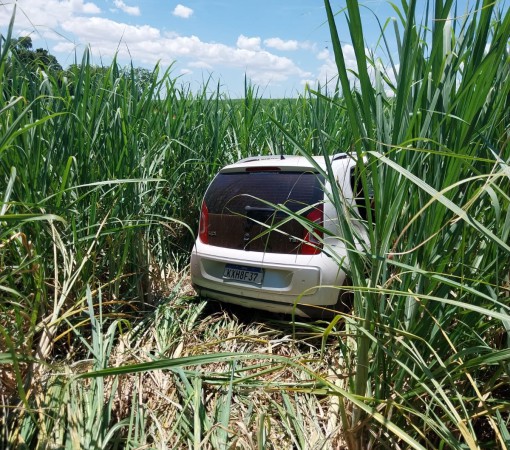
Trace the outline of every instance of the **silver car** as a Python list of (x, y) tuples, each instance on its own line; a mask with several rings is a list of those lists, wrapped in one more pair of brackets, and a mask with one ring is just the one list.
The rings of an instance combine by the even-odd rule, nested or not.
[[(337, 210), (330, 199), (330, 184), (319, 169), (327, 170), (324, 157), (314, 157), (312, 161), (302, 156), (279, 156), (247, 158), (221, 169), (208, 187), (201, 208), (199, 231), (191, 256), (191, 280), (199, 295), (233, 304), (275, 312), (315, 317), (327, 316), (327, 310), (342, 308), (343, 290), (337, 288), (345, 283), (346, 249), (340, 235)], [(354, 172), (355, 162), (344, 153), (330, 157), (331, 166), (337, 183), (346, 205), (355, 205), (356, 198), (362, 196)]]

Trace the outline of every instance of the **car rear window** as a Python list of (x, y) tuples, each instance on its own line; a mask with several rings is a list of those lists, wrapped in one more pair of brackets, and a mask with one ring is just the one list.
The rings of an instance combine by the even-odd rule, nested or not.
[(245, 214), (249, 208), (265, 209), (270, 206), (258, 199), (274, 204), (283, 204), (292, 211), (296, 212), (309, 205), (315, 204), (323, 200), (323, 188), (324, 180), (321, 175), (311, 172), (262, 172), (221, 173), (217, 175), (206, 194), (205, 199), (209, 212), (216, 214)]

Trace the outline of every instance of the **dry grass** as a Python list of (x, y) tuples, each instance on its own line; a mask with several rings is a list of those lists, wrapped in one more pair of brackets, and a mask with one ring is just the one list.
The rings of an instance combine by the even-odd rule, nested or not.
[[(176, 358), (225, 352), (259, 355), (270, 354), (303, 361), (309, 369), (322, 374), (341, 386), (344, 381), (338, 371), (342, 365), (333, 340), (321, 356), (322, 336), (318, 327), (305, 323), (292, 325), (290, 317), (223, 305), (215, 302), (207, 303), (196, 297), (187, 274), (174, 274), (170, 280), (172, 300), (160, 306), (160, 311), (149, 326), (142, 326), (122, 336), (111, 355), (110, 366), (115, 367), (152, 361), (156, 358)], [(304, 372), (284, 365), (270, 364), (264, 359), (249, 361), (244, 381), (232, 387), (227, 432), (232, 448), (252, 449), (261, 444), (261, 429), (266, 430), (264, 448), (294, 448), (296, 435), (301, 435), (306, 442), (306, 448), (341, 448), (343, 444), (340, 432), (336, 397), (310, 393), (314, 383)], [(186, 416), (193, 415), (190, 405), (193, 401), (183, 385), (183, 375), (171, 370), (155, 370), (137, 374), (122, 375), (115, 395), (114, 412), (118, 422), (132, 414), (134, 403), (147, 412), (147, 429), (153, 430), (152, 437), (156, 448), (189, 448), (189, 443), (181, 431)], [(213, 448), (209, 438), (214, 429), (221, 426), (216, 420), (219, 406), (224, 401), (230, 383), (225, 377), (232, 369), (231, 363), (204, 364), (185, 374), (186, 379), (201, 378), (200, 404), (210, 421), (211, 429), (204, 434), (201, 448)], [(169, 312), (182, 311), (182, 318), (189, 317), (192, 307), (200, 310), (193, 323), (184, 321), (174, 324), (180, 331), (169, 333)], [(235, 369), (239, 373), (243, 362), (238, 362)]]

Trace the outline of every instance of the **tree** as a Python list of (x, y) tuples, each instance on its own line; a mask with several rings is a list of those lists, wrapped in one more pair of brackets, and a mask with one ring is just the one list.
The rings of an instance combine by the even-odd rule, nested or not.
[(30, 36), (23, 36), (18, 39), (12, 39), (12, 45), (15, 49), (20, 50), (27, 50), (27, 51), (31, 50), (33, 43), (32, 45), (32, 40)]
[(117, 80), (121, 79), (126, 82), (133, 83), (138, 93), (141, 94), (157, 82), (157, 70), (152, 71), (146, 68), (129, 66), (127, 67), (120, 67), (115, 61), (109, 66), (100, 66), (92, 64), (71, 64), (64, 74), (71, 80), (79, 80), (81, 71), (86, 71), (88, 75), (86, 78), (93, 84), (104, 86), (106, 79), (112, 84)]
[(62, 67), (54, 55), (50, 54), (46, 49), (40, 48), (32, 51), (33, 44), (30, 36), (24, 36), (12, 40), (12, 53), (14, 57), (28, 69), (32, 71), (39, 69), (54, 73), (59, 73), (62, 71)]

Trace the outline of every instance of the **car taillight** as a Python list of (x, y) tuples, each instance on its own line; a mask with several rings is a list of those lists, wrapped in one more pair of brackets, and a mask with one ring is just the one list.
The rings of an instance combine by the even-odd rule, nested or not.
[(203, 244), (208, 244), (208, 221), (209, 219), (208, 214), (208, 210), (205, 201), (203, 201), (201, 209), (199, 225), (199, 238)]
[[(323, 232), (314, 227), (313, 231), (309, 231), (305, 229), (303, 240), (304, 241), (301, 246), (301, 254), (310, 255), (319, 254), (321, 251), (323, 244), (322, 245)], [(305, 216), (309, 221), (313, 222), (321, 226), (323, 225), (323, 206), (321, 203)]]

